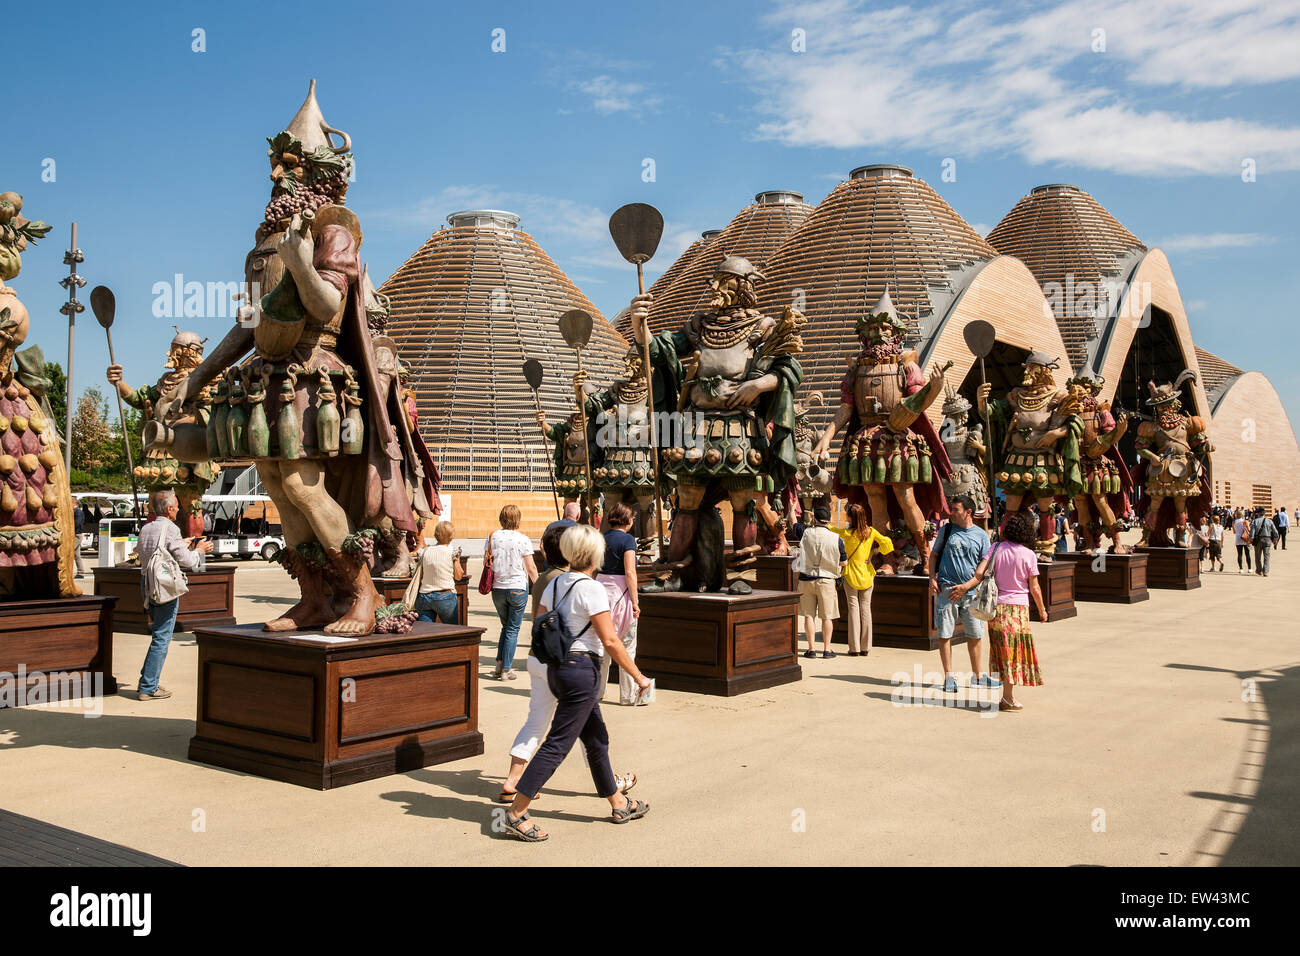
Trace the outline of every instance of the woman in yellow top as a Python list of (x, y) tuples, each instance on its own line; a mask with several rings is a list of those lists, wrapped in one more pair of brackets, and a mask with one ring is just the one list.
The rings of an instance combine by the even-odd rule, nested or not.
[(848, 528), (830, 528), (844, 540), (847, 561), (842, 578), (847, 607), (849, 656), (867, 656), (872, 647), (871, 591), (874, 583), (875, 569), (871, 562), (872, 553), (889, 554), (894, 550), (892, 541), (870, 526), (865, 508), (858, 504), (851, 504), (847, 510)]

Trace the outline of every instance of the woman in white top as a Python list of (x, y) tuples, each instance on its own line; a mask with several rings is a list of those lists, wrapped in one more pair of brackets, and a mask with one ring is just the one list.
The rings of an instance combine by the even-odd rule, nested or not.
[(537, 580), (538, 574), (532, 555), (534, 550), (532, 541), (517, 530), (520, 522), (520, 509), (514, 505), (507, 505), (500, 511), (499, 520), (502, 530), (493, 532), (485, 544), (485, 558), (490, 564), (493, 574), (492, 597), (502, 628), (498, 646), (494, 678), (501, 680), (515, 680), (513, 664), (518, 635), (527, 605), (530, 585)]
[(456, 582), (464, 576), (459, 550), (453, 551), (450, 544), (454, 536), (454, 527), (449, 521), (439, 521), (434, 530), (436, 544), (422, 549), (419, 554), (421, 566), (421, 583), (414, 608), (420, 621), (458, 624), (458, 598), (455, 590)]
[(1235, 518), (1233, 527), (1235, 538), (1239, 574), (1244, 574), (1251, 570), (1251, 542), (1249, 522), (1245, 516), (1237, 509), (1237, 514)]
[(598, 704), (602, 695), (600, 659), (608, 652), (644, 693), (651, 683), (637, 668), (611, 623), (609, 602), (604, 588), (593, 577), (603, 560), (605, 543), (599, 532), (590, 526), (578, 525), (565, 531), (560, 547), (571, 568), (548, 585), (539, 606), (545, 608), (556, 607), (573, 639), (567, 659), (547, 669), (547, 685), (558, 702), (548, 736), (519, 779), (516, 792), (506, 819), (509, 834), (528, 842), (540, 842), (549, 836), (535, 824), (529, 825), (528, 807), (563, 761), (578, 739), (582, 740), (597, 793), (609, 801), (615, 824), (638, 819), (648, 813), (650, 804), (625, 796), (611, 769), (608, 753), (609, 736)]

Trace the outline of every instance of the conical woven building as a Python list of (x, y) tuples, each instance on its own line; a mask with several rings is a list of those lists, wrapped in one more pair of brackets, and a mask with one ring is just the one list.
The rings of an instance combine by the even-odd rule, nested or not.
[[(1051, 184), (1032, 188), (989, 234), (989, 242), (1001, 252), (1022, 259), (1042, 286), (1076, 370), (1100, 373), (1107, 380), (1102, 396), (1126, 411), (1145, 411), (1147, 381), (1172, 382), (1185, 367), (1197, 376), (1183, 385), (1183, 406), (1189, 413), (1211, 418), (1211, 440), (1215, 444), (1212, 494), (1219, 505), (1272, 507), (1300, 500), (1300, 447), (1277, 392), (1263, 374), (1246, 371), (1196, 346), (1181, 295), (1164, 250), (1148, 247), (1092, 196), (1073, 184)], [(1134, 463), (1136, 429), (1131, 427), (1119, 446), (1127, 461)]]
[[(500, 492), (534, 493), (548, 509), (551, 502), (546, 451), (535, 422), (534, 400), (521, 371), (525, 359), (538, 359), (545, 370), (540, 403), (554, 422), (574, 409), (571, 384), (578, 360), (561, 335), (557, 321), (564, 312), (578, 308), (593, 316), (593, 332), (581, 359), (592, 383), (603, 385), (620, 375), (628, 344), (528, 233), (519, 228), (519, 216), (493, 209), (456, 212), (378, 290), (391, 304), (387, 332), (397, 342), (416, 396), (421, 431), (441, 469), (444, 491), (453, 494), (453, 517), (466, 511), (456, 504), (457, 493)], [(523, 505), (522, 493), (510, 499)]]
[[(757, 194), (754, 201), (739, 212), (725, 228), (715, 234), (705, 233), (702, 238), (703, 245), (670, 283), (663, 283), (663, 276), (653, 289), (655, 300), (648, 319), (653, 333), (678, 329), (699, 309), (705, 306), (709, 295), (708, 282), (717, 266), (729, 255), (743, 256), (760, 269), (780, 246), (813, 211), (800, 193), (787, 190), (769, 190)], [(630, 327), (625, 319), (619, 330), (630, 338)], [(684, 255), (674, 263), (674, 269), (685, 259)]]
[[(824, 425), (836, 409), (847, 356), (856, 356), (859, 346), (854, 325), (888, 288), (899, 315), (906, 323), (923, 366), (954, 360), (947, 379), (973, 399), (979, 375), (961, 334), (967, 322), (981, 318), (994, 324), (999, 342), (985, 366), (997, 390), (1019, 374), (1019, 364), (1030, 351), (1039, 350), (1065, 358), (1064, 344), (1034, 278), (1020, 261), (1000, 254), (927, 184), (902, 165), (882, 164), (857, 168), (827, 196), (766, 263), (760, 305), (767, 314), (778, 315), (788, 303), (803, 311), (809, 320), (803, 335), (804, 394), (819, 390), (827, 403), (811, 412), (819, 425)], [(940, 402), (929, 412), (938, 423)]]
[[(685, 251), (661, 274), (647, 290), (652, 295), (657, 297), (663, 294), (694, 260), (713, 238), (720, 234), (722, 229), (703, 230), (700, 237), (692, 241)], [(628, 317), (629, 309), (625, 306), (612, 321), (618, 332), (631, 342), (632, 339), (631, 323)]]

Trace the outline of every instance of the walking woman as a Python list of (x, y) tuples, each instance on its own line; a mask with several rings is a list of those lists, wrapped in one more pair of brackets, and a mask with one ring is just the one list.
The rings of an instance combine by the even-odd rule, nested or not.
[[(629, 532), (633, 519), (632, 510), (619, 501), (610, 509), (604, 521), (606, 528), (603, 535), (605, 544), (604, 559), (596, 579), (605, 589), (611, 609), (611, 621), (630, 658), (636, 659), (637, 622), (640, 612), (637, 593), (636, 540)], [(628, 674), (620, 670), (620, 704), (636, 705), (640, 696), (637, 686)], [(611, 658), (607, 654), (602, 660), (602, 691), (608, 675)]]
[(990, 670), (1002, 679), (1002, 698), (998, 708), (1003, 711), (1019, 711), (1023, 707), (1013, 696), (1014, 685), (1035, 686), (1044, 684), (1032, 637), (1029, 614), (1029, 600), (1031, 595), (1042, 619), (1047, 617), (1038, 577), (1038, 560), (1033, 548), (1038, 539), (1038, 521), (1030, 512), (1015, 512), (1007, 518), (1000, 540), (981, 567), (977, 576), (981, 581), (985, 573), (993, 573), (999, 591), (995, 616), (988, 626), (990, 641)]
[(537, 580), (538, 574), (532, 555), (533, 549), (532, 541), (517, 530), (520, 522), (520, 509), (514, 505), (506, 505), (499, 513), (500, 530), (492, 532), (485, 544), (485, 558), (493, 572), (492, 598), (502, 627), (493, 677), (499, 680), (516, 680), (513, 666), (518, 634), (528, 604), (529, 586)]
[(1233, 527), (1236, 546), (1238, 570), (1239, 574), (1244, 574), (1252, 570), (1251, 559), (1251, 545), (1252, 541), (1250, 523), (1245, 514), (1240, 509), (1236, 509)]
[(607, 653), (643, 692), (651, 684), (628, 655), (611, 622), (609, 603), (604, 587), (593, 579), (604, 558), (604, 541), (598, 530), (581, 524), (566, 531), (560, 545), (571, 570), (555, 579), (544, 592), (541, 607), (557, 609), (574, 640), (564, 661), (547, 669), (547, 684), (557, 701), (555, 715), (546, 739), (518, 780), (517, 791), (505, 818), (509, 834), (527, 842), (540, 842), (549, 836), (529, 819), (528, 808), (580, 738), (598, 795), (610, 801), (613, 822), (620, 824), (641, 818), (651, 809), (648, 803), (630, 797), (623, 793), (612, 771), (608, 752), (609, 736), (598, 704), (602, 693), (600, 659)]
[(847, 510), (848, 528), (830, 528), (843, 540), (847, 561), (842, 577), (842, 586), (846, 597), (849, 651), (847, 656), (867, 656), (873, 647), (873, 633), (871, 609), (871, 595), (874, 582), (875, 568), (871, 561), (873, 554), (889, 555), (893, 549), (892, 541), (872, 527), (865, 508), (859, 504), (851, 504)]

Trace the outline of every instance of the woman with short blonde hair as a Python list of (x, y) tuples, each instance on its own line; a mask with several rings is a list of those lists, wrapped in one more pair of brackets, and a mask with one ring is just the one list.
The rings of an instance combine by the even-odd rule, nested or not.
[(454, 537), (454, 526), (446, 520), (438, 522), (434, 530), (435, 544), (421, 549), (419, 553), (420, 569), (420, 583), (414, 606), (418, 620), (432, 623), (459, 624), (459, 600), (455, 590), (456, 582), (465, 576), (460, 549), (454, 550), (449, 546)]
[(547, 683), (557, 702), (549, 733), (519, 779), (506, 821), (510, 834), (529, 843), (544, 840), (549, 836), (529, 820), (528, 807), (565, 759), (578, 739), (582, 741), (598, 795), (610, 801), (614, 823), (624, 823), (641, 818), (650, 810), (649, 804), (625, 795), (631, 783), (617, 779), (611, 769), (608, 751), (609, 735), (600, 710), (600, 699), (603, 695), (601, 660), (607, 653), (644, 693), (651, 681), (639, 671), (612, 625), (609, 602), (604, 587), (592, 579), (604, 558), (605, 543), (600, 533), (590, 526), (580, 525), (566, 529), (559, 545), (571, 568), (548, 585), (541, 599), (541, 608), (557, 610), (572, 641), (565, 659), (547, 669)]

